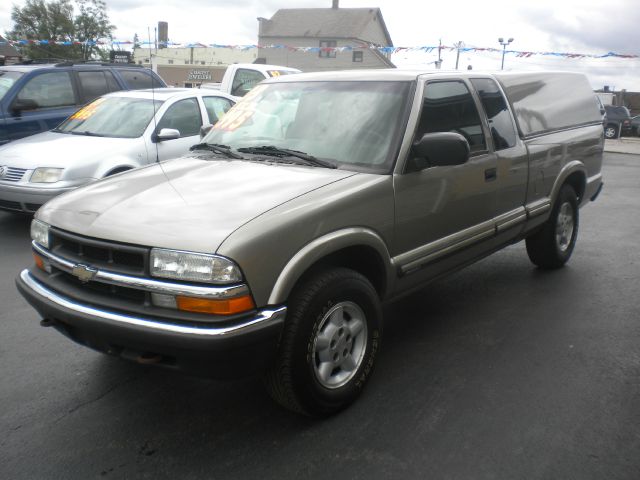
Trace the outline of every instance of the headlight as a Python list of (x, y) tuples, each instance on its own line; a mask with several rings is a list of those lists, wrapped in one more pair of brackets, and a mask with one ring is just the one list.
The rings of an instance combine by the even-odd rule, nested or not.
[(164, 249), (155, 248), (151, 249), (151, 276), (190, 281), (224, 284), (239, 282), (243, 279), (239, 267), (230, 260), (219, 256)]
[(43, 222), (34, 219), (31, 223), (31, 227), (30, 231), (32, 240), (33, 240), (40, 245), (48, 249), (49, 247), (49, 225)]
[(59, 181), (62, 175), (63, 169), (59, 168), (38, 168), (34, 170), (31, 176), (30, 183), (53, 183)]

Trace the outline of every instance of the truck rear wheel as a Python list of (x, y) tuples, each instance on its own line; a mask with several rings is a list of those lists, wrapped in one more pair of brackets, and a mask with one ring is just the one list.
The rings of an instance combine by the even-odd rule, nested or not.
[(367, 278), (355, 271), (344, 268), (333, 268), (319, 271), (300, 284), (292, 294), (277, 360), (265, 376), (265, 384), (274, 400), (290, 410), (313, 416), (326, 416), (345, 408), (357, 398), (370, 376), (379, 348), (381, 337), (382, 315), (377, 293)]
[(533, 263), (543, 269), (556, 269), (562, 267), (569, 259), (573, 251), (578, 234), (579, 216), (577, 197), (574, 189), (570, 185), (564, 184), (561, 189), (550, 216), (542, 229), (526, 238), (526, 245), (528, 256)]

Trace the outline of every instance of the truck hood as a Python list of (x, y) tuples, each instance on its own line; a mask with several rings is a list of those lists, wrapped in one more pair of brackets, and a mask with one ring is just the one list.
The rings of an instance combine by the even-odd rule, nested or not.
[(0, 164), (8, 166), (30, 170), (40, 167), (65, 168), (74, 165), (85, 164), (90, 160), (94, 162), (109, 157), (117, 156), (124, 153), (130, 153), (132, 147), (139, 139), (97, 137), (49, 132), (45, 132), (10, 142), (0, 148)]
[(57, 197), (47, 203), (38, 211), (36, 218), (64, 230), (91, 237), (133, 244), (202, 252), (215, 252), (224, 239), (235, 230), (268, 210), (311, 191), (354, 175), (354, 172), (322, 168), (243, 161), (211, 160), (195, 157), (185, 157), (120, 174)]

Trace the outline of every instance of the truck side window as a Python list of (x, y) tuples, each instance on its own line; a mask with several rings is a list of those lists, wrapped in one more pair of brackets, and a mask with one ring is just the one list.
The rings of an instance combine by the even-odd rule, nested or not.
[(202, 124), (200, 109), (195, 98), (190, 98), (181, 100), (170, 106), (158, 124), (156, 130), (159, 131), (164, 128), (176, 129), (180, 132), (180, 136), (183, 137), (198, 135)]
[(265, 79), (264, 75), (260, 72), (247, 69), (238, 69), (234, 77), (232, 85), (231, 95), (238, 96), (243, 96), (257, 84)]
[(147, 73), (141, 70), (132, 70), (118, 69), (117, 71), (125, 81), (129, 88), (133, 90), (138, 89), (145, 89), (154, 87), (158, 88), (162, 86), (156, 79)]
[(70, 76), (68, 72), (54, 72), (37, 75), (28, 82), (17, 95), (17, 100), (35, 102), (34, 107), (38, 109), (43, 108), (49, 108), (75, 105), (76, 103)]
[(423, 106), (415, 138), (417, 140), (427, 133), (442, 132), (453, 132), (461, 134), (469, 142), (471, 154), (486, 150), (486, 143), (478, 111), (469, 90), (462, 81), (443, 81), (441, 82), (431, 82), (426, 85), (423, 100)]
[(508, 109), (506, 101), (499, 89), (497, 84), (492, 79), (473, 79), (471, 82), (479, 95), (487, 116), (494, 145), (495, 151), (513, 147), (516, 143), (516, 133)]

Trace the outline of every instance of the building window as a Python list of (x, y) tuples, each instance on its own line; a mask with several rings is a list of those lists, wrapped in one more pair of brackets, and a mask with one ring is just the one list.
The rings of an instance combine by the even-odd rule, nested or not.
[(184, 60), (184, 64), (187, 65), (189, 64), (189, 60)]
[(357, 62), (362, 63), (363, 61), (363, 51), (359, 50), (361, 51), (353, 51), (353, 55), (352, 60), (353, 62)]
[(201, 61), (201, 65), (205, 65), (205, 61)]
[[(336, 52), (335, 48), (337, 47), (337, 42), (334, 40), (321, 40), (319, 45), (320, 47), (319, 58), (336, 58)], [(325, 50), (330, 48), (334, 50)]]
[(174, 63), (173, 59), (169, 59), (168, 62), (168, 64), (173, 64)]

